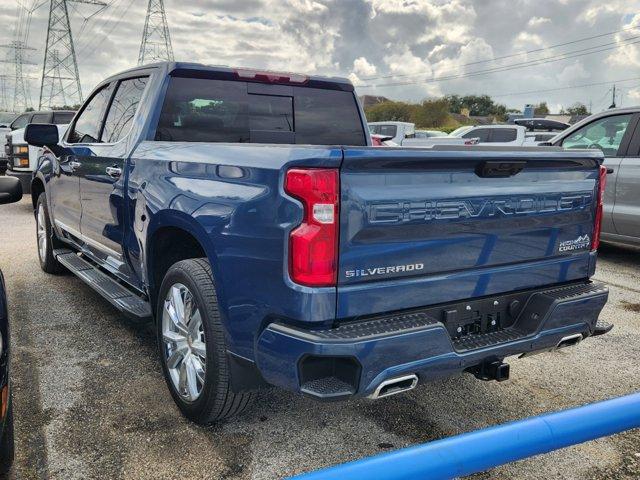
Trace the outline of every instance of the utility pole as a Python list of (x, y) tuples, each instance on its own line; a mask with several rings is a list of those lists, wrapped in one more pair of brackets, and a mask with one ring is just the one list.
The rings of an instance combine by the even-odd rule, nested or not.
[(155, 61), (173, 61), (174, 57), (168, 25), (163, 0), (149, 0), (138, 61), (138, 65)]
[(6, 60), (0, 60), (1, 63), (8, 63), (14, 65), (14, 74), (13, 78), (14, 84), (14, 90), (12, 110), (16, 112), (24, 111), (31, 106), (31, 100), (25, 77), (23, 73), (23, 66), (28, 64), (33, 65), (33, 63), (24, 59), (24, 51), (36, 49), (29, 47), (21, 40), (16, 40), (8, 44), (0, 45), (0, 48), (7, 48), (10, 52)]
[(49, 19), (40, 93), (39, 108), (67, 105), (82, 103), (83, 99), (76, 56), (67, 4), (71, 2), (106, 7), (105, 3), (98, 0), (50, 0), (50, 6)]

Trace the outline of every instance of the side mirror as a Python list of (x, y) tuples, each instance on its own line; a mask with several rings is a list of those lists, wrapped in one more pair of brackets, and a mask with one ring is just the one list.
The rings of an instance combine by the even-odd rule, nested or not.
[(28, 124), (25, 129), (24, 136), (25, 141), (30, 145), (40, 147), (49, 147), (56, 146), (59, 141), (59, 134), (57, 126), (52, 124)]
[(21, 183), (19, 179), (15, 177), (5, 176), (0, 176), (0, 204), (5, 204), (17, 202), (21, 200), (22, 196), (22, 187)]
[(552, 143), (548, 141), (544, 141), (546, 142), (542, 142), (538, 143), (538, 146), (552, 146)]

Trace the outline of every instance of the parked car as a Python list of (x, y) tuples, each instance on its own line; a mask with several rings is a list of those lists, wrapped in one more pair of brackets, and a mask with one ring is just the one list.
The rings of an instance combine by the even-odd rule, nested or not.
[(372, 148), (367, 124), (350, 80), (179, 63), (164, 63), (132, 69), (106, 79), (92, 92), (60, 142), (56, 126), (30, 124), (24, 134), (29, 144), (46, 148), (32, 185), (41, 269), (52, 274), (67, 268), (132, 320), (155, 322), (161, 364), (168, 388), (184, 415), (204, 425), (239, 413), (253, 400), (255, 389), (271, 384), (321, 400), (337, 400), (355, 397), (381, 398), (412, 389), (419, 383), (466, 371), (484, 380), (506, 380), (510, 373), (504, 357), (564, 348), (611, 329), (597, 320), (609, 294), (605, 286), (590, 280), (596, 265), (604, 174), (601, 151), (441, 146), (429, 148)]
[(448, 135), (444, 132), (435, 130), (415, 130), (415, 138), (425, 138), (440, 137), (444, 137)]
[[(10, 376), (10, 331), (5, 282), (2, 272), (0, 270), (0, 475), (6, 475), (11, 468), (14, 458), (14, 434), (13, 411)], [(17, 179), (9, 177), (0, 177), (0, 205), (19, 201), (22, 197), (21, 184)]]
[(486, 144), (490, 144), (494, 146), (521, 146), (525, 144), (527, 127), (516, 125), (504, 125), (492, 124), (490, 125), (466, 126), (460, 127), (449, 134), (451, 137), (468, 139), (477, 138), (480, 145)]
[(567, 123), (556, 120), (544, 118), (520, 118), (514, 120), (514, 124), (524, 126), (528, 131), (533, 132), (537, 131), (544, 132), (559, 132), (567, 129), (570, 125)]
[[(477, 139), (460, 139), (451, 137), (446, 134), (441, 132), (443, 136), (428, 136), (422, 131), (415, 131), (415, 124), (407, 122), (374, 122), (368, 123), (369, 130), (372, 135), (377, 135), (388, 139), (379, 142), (384, 146), (426, 147), (440, 144), (457, 145), (469, 145), (477, 143)], [(378, 140), (374, 140), (374, 144), (378, 144)]]
[(369, 122), (368, 125), (370, 133), (380, 135), (387, 137), (391, 137), (390, 141), (397, 145), (401, 145), (403, 140), (406, 138), (415, 138), (416, 131), (414, 123), (390, 121), (388, 122)]
[[(38, 149), (29, 146), (24, 139), (24, 128), (18, 128), (9, 133), (5, 137), (4, 151), (7, 167), (7, 175), (13, 176), (17, 178), (21, 181), (24, 193), (30, 193), (30, 187), (33, 174), (37, 166), (37, 161), (39, 157)], [(61, 110), (55, 111), (47, 111), (33, 112), (29, 113), (29, 123), (52, 124), (56, 124), (62, 135), (75, 114), (75, 111)]]
[(544, 143), (548, 143), (549, 141), (557, 136), (557, 132), (527, 132), (525, 135), (525, 140), (524, 145), (539, 146)]
[(602, 151), (605, 157), (604, 164), (610, 171), (604, 202), (604, 212), (602, 230), (602, 240), (636, 246), (640, 246), (640, 107), (630, 107), (606, 110), (586, 118), (554, 137), (548, 144), (569, 149), (580, 149), (584, 148)]
[(395, 146), (394, 144), (390, 143), (392, 137), (381, 135), (375, 134), (371, 134), (370, 137), (372, 146), (380, 147), (383, 146)]

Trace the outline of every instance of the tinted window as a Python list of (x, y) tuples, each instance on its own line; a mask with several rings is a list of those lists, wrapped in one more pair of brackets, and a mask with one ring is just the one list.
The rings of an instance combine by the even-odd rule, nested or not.
[(147, 82), (148, 77), (130, 79), (121, 81), (118, 86), (107, 116), (105, 122), (103, 133), (101, 138), (102, 142), (113, 143), (123, 138), (129, 131), (131, 126)]
[(69, 135), (68, 140), (69, 143), (98, 143), (104, 112), (109, 100), (111, 90), (109, 84), (97, 92), (85, 106), (77, 119), (73, 128)]
[(18, 117), (12, 122), (11, 127), (13, 130), (23, 128), (29, 123), (30, 116), (32, 115), (28, 114), (25, 114)]
[(289, 96), (280, 89), (278, 95), (248, 93), (247, 82), (175, 77), (171, 79), (163, 106), (156, 134), (156, 141), (221, 142), (291, 143), (364, 145), (365, 141), (354, 96), (351, 92), (347, 92), (297, 87), (288, 87)]
[(317, 89), (313, 88), (295, 87), (294, 92), (295, 128), (295, 139), (297, 144), (330, 145), (366, 145), (363, 129), (354, 95), (352, 92)]
[(542, 142), (543, 141), (547, 141), (551, 139), (556, 136), (556, 133), (552, 133), (548, 134), (537, 134), (534, 136), (534, 140)]
[(250, 130), (280, 131), (293, 131), (293, 103), (291, 97), (283, 97), (264, 95), (249, 95), (249, 126)]
[(369, 127), (371, 132), (379, 135), (386, 136), (395, 137), (397, 133), (397, 126), (393, 125), (374, 125)]
[(517, 136), (517, 130), (508, 128), (496, 128), (492, 130), (491, 142), (511, 142), (516, 140)]
[(49, 123), (50, 121), (50, 114), (48, 113), (45, 113), (41, 114), (34, 114), (32, 118), (30, 123)]
[(606, 156), (613, 156), (617, 155), (620, 144), (630, 122), (632, 115), (628, 114), (602, 118), (588, 124), (566, 137), (561, 144), (563, 148), (584, 148), (599, 149), (603, 151)]
[(156, 140), (196, 142), (249, 142), (249, 132), (247, 90), (246, 84), (242, 82), (231, 82), (207, 79), (172, 78), (164, 102), (156, 134)]
[(72, 112), (54, 112), (53, 119), (53, 123), (57, 125), (63, 125), (71, 123), (73, 119), (74, 113)]
[(479, 129), (474, 129), (462, 135), (462, 138), (479, 138), (479, 142), (489, 142), (490, 134), (490, 129), (484, 128), (477, 128)]

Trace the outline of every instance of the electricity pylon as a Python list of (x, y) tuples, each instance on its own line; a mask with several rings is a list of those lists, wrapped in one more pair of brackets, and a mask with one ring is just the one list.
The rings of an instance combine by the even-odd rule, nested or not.
[(50, 10), (41, 86), (40, 91), (39, 108), (82, 103), (83, 99), (75, 50), (67, 6), (68, 2), (80, 3), (105, 7), (105, 3), (98, 0), (50, 0)]
[(147, 12), (139, 54), (138, 65), (155, 61), (160, 61), (164, 60), (173, 61), (174, 57), (166, 15), (163, 0), (149, 0)]
[(7, 95), (7, 90), (6, 86), (7, 82), (6, 82), (9, 77), (10, 76), (2, 74), (0, 77), (0, 111), (9, 111), (11, 107), (9, 107), (9, 103)]
[(12, 108), (14, 112), (23, 111), (31, 106), (31, 100), (22, 67), (25, 65), (33, 65), (33, 63), (24, 59), (24, 52), (27, 50), (36, 50), (28, 46), (22, 41), (16, 40), (7, 45), (0, 45), (1, 48), (6, 48), (10, 50), (10, 54), (8, 55), (6, 60), (0, 60), (1, 63), (8, 63), (14, 65), (14, 77), (13, 75), (14, 88), (13, 103)]

